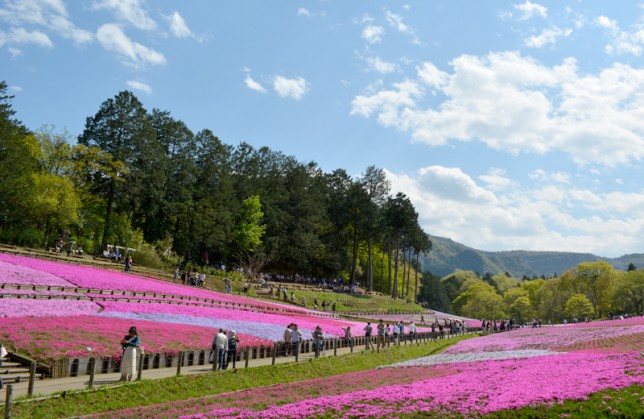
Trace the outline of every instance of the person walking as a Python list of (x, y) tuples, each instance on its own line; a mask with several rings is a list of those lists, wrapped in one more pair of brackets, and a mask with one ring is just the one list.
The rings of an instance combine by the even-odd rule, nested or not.
[(239, 338), (235, 330), (230, 330), (227, 339), (228, 343), (226, 359), (223, 370), (227, 369), (232, 360), (232, 368), (236, 370), (236, 365), (237, 349), (239, 342)]
[(378, 324), (377, 327), (377, 349), (380, 350), (380, 348), (385, 346), (385, 336), (386, 326), (383, 320), (381, 319)]
[(367, 324), (364, 328), (365, 336), (365, 350), (369, 350), (369, 349), (373, 350), (373, 345), (371, 341), (372, 329), (371, 322), (367, 322)]
[(120, 381), (133, 381), (137, 368), (137, 350), (140, 346), (140, 340), (137, 329), (137, 328), (133, 326), (129, 328), (128, 333), (120, 342), (123, 350), (123, 354), (121, 362), (121, 377)]
[(132, 263), (132, 259), (131, 255), (128, 255), (125, 259), (125, 264), (124, 271), (126, 272), (130, 272), (131, 270)]
[(347, 328), (342, 328), (342, 329), (344, 332), (344, 337), (347, 342), (347, 345), (351, 348), (353, 348), (353, 344), (351, 328), (350, 326), (345, 327)]

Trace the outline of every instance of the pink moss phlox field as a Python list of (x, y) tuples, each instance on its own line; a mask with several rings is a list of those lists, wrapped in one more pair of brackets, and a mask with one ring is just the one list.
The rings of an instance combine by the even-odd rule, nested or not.
[(91, 416), (95, 418), (117, 417), (122, 418), (156, 417), (175, 417), (215, 409), (224, 416), (225, 409), (234, 407), (248, 409), (255, 409), (259, 406), (265, 406), (269, 400), (271, 404), (279, 404), (290, 403), (309, 399), (313, 396), (330, 395), (337, 395), (361, 389), (374, 389), (384, 385), (403, 384), (454, 374), (453, 370), (439, 366), (430, 369), (422, 367), (381, 369), (371, 371), (367, 374), (363, 371), (352, 372), (328, 377), (316, 378), (309, 380), (254, 388), (237, 392), (220, 394), (193, 399), (174, 401), (156, 405), (126, 409)]
[(0, 279), (2, 283), (26, 285), (43, 285), (64, 286), (66, 287), (74, 285), (64, 279), (56, 276), (49, 273), (16, 264), (5, 260), (8, 255), (0, 254)]
[[(110, 290), (125, 290), (135, 292), (143, 292), (212, 299), (232, 303), (253, 305), (263, 307), (271, 307), (281, 310), (299, 313), (312, 313), (312, 311), (295, 306), (269, 302), (264, 302), (240, 296), (175, 284), (134, 274), (88, 266), (56, 262), (0, 253), (0, 262), (5, 262), (5, 275), (9, 275), (11, 265), (17, 266), (15, 270), (19, 276), (23, 272), (42, 272), (43, 279), (37, 285), (76, 286), (74, 287)], [(48, 283), (49, 280), (59, 283)], [(1, 282), (9, 283), (8, 279)]]
[(7, 298), (0, 298), (0, 326), (2, 318), (40, 317), (52, 317), (82, 315), (89, 315), (97, 313), (100, 309), (99, 305), (90, 301), (74, 301), (58, 299), (59, 300), (51, 300)]
[(525, 349), (544, 349), (551, 350), (571, 344), (592, 340), (644, 333), (644, 326), (634, 320), (628, 323), (619, 324), (604, 322), (590, 323), (583, 327), (570, 328), (566, 327), (550, 327), (517, 329), (510, 332), (491, 334), (480, 338), (467, 340), (447, 349), (445, 353), (463, 353), (501, 351)]
[[(119, 357), (122, 351), (119, 342), (133, 322), (127, 319), (96, 317), (98, 316), (73, 316), (69, 317), (35, 317), (0, 319), (0, 341), (10, 341), (12, 350), (23, 350), (39, 358), (54, 359), (83, 356), (110, 356)], [(149, 353), (176, 353), (180, 351), (209, 348), (215, 333), (213, 329), (200, 326), (166, 324), (137, 320), (136, 325), (140, 333), (143, 345)], [(240, 333), (240, 347), (266, 345), (270, 342)], [(91, 352), (86, 349), (91, 347)]]
[[(609, 388), (621, 388), (633, 384), (644, 384), (642, 357), (637, 353), (607, 355), (587, 353), (570, 353), (554, 356), (457, 364), (458, 374), (415, 382), (411, 384), (381, 387), (373, 390), (358, 391), (335, 396), (327, 396), (279, 406), (273, 406), (260, 412), (242, 408), (233, 414), (228, 409), (225, 417), (246, 418), (302, 418), (325, 415), (344, 417), (383, 417), (403, 413), (414, 413), (422, 409), (440, 410), (447, 409), (466, 415), (474, 412), (485, 413), (499, 410), (514, 409), (533, 404), (560, 402), (567, 399), (581, 400), (587, 398), (587, 394)], [(223, 417), (224, 411), (214, 410), (204, 414), (190, 415), (183, 418), (212, 418)]]

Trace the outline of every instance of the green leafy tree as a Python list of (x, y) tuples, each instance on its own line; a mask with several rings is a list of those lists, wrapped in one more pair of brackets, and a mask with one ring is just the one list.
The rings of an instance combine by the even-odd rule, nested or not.
[(452, 312), (452, 305), (446, 290), (440, 277), (429, 272), (423, 272), (421, 280), (421, 286), (418, 299), (422, 302), (426, 302), (428, 307), (438, 311), (447, 312)]
[(367, 197), (367, 204), (362, 216), (363, 220), (363, 230), (367, 243), (368, 251), (367, 274), (367, 289), (369, 292), (373, 291), (374, 268), (373, 267), (373, 242), (378, 239), (382, 229), (382, 210), (389, 194), (391, 185), (387, 179), (383, 169), (379, 169), (374, 166), (369, 166), (363, 174), (359, 181), (366, 193)]
[(528, 297), (526, 296), (519, 296), (510, 306), (510, 315), (520, 324), (524, 322), (528, 321), (532, 318), (533, 314), (533, 310)]
[[(32, 174), (38, 170), (36, 157), (38, 148), (37, 140), (34, 136), (30, 135), (28, 130), (21, 122), (14, 118), (15, 112), (11, 105), (12, 95), (7, 94), (7, 85), (3, 80), (0, 84), (0, 197), (0, 230), (4, 236), (13, 231), (19, 236), (19, 231), (29, 227), (31, 223), (30, 215), (30, 205), (34, 188)], [(11, 236), (6, 238), (11, 241)]]
[(410, 231), (413, 227), (418, 224), (418, 215), (408, 197), (400, 192), (393, 198), (389, 198), (385, 206), (385, 216), (386, 224), (392, 236), (393, 248), (395, 252), (394, 261), (394, 266), (392, 298), (398, 298), (398, 265), (402, 239), (405, 233)]
[(258, 195), (254, 195), (243, 201), (238, 217), (238, 220), (233, 235), (234, 240), (233, 247), (237, 249), (241, 255), (248, 252), (254, 252), (260, 245), (267, 226), (261, 223), (264, 213), (262, 212), (260, 198)]
[(149, 114), (135, 95), (128, 91), (122, 91), (115, 97), (105, 101), (94, 116), (86, 119), (85, 128), (78, 140), (80, 144), (87, 146), (95, 146), (109, 153), (114, 160), (122, 162), (127, 170), (117, 175), (125, 177), (126, 182), (118, 182), (112, 177), (100, 180), (101, 185), (105, 188), (106, 203), (104, 228), (102, 238), (101, 248), (105, 248), (109, 241), (114, 238), (111, 233), (113, 212), (135, 212), (140, 203), (139, 199), (141, 192), (150, 188), (151, 173), (147, 170), (157, 158), (155, 133)]
[(564, 313), (565, 316), (571, 319), (575, 318), (580, 320), (586, 317), (592, 317), (595, 311), (592, 302), (583, 294), (574, 294), (566, 303)]
[(644, 272), (633, 270), (619, 276), (615, 282), (612, 295), (612, 309), (617, 312), (628, 313), (632, 313), (641, 315), (644, 311)]

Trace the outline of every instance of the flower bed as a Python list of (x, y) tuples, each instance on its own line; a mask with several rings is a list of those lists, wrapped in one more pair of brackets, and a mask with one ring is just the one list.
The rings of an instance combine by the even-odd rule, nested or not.
[[(137, 325), (145, 351), (153, 353), (176, 353), (180, 351), (209, 348), (216, 331), (211, 328), (198, 325), (177, 324), (171, 325), (152, 321), (138, 320), (134, 323), (128, 319), (92, 316), (69, 316), (67, 317), (26, 317), (6, 319), (0, 319), (0, 341), (11, 342), (12, 348), (29, 354), (39, 359), (58, 359), (68, 357), (98, 356), (119, 358), (123, 351), (119, 343), (131, 325)], [(241, 347), (269, 346), (273, 342), (243, 333), (239, 334)]]
[[(644, 361), (639, 351), (625, 351), (617, 344), (610, 353), (587, 350), (557, 353), (561, 341), (588, 342), (606, 339), (640, 336), (641, 319), (619, 324), (600, 322), (581, 328), (560, 328), (526, 329), (462, 341), (443, 353), (371, 371), (333, 376), (321, 381), (317, 380), (282, 385), (116, 412), (120, 418), (146, 415), (192, 419), (227, 417), (231, 418), (388, 417), (400, 415), (418, 416), (428, 412), (435, 414), (474, 416), (491, 412), (546, 404), (561, 403), (565, 400), (584, 400), (592, 393), (610, 388), (617, 389), (633, 385), (644, 386)], [(327, 380), (339, 389), (330, 389), (323, 383)], [(536, 344), (542, 349), (530, 349)], [(401, 379), (401, 371), (408, 379)]]
[[(0, 275), (3, 283), (40, 287), (27, 290), (10, 288), (0, 289), (0, 320), (0, 340), (9, 348), (39, 359), (55, 359), (84, 356), (95, 355), (111, 357), (120, 355), (120, 347), (116, 344), (131, 325), (136, 325), (141, 331), (148, 352), (171, 352), (208, 349), (217, 329), (236, 330), (242, 339), (241, 346), (272, 346), (273, 342), (282, 340), (286, 324), (297, 323), (304, 339), (310, 339), (315, 326), (320, 325), (327, 337), (343, 336), (342, 327), (353, 326), (355, 336), (362, 334), (363, 324), (336, 319), (326, 316), (310, 316), (311, 311), (278, 303), (264, 302), (103, 269), (0, 254)], [(71, 291), (49, 290), (47, 286), (71, 288)], [(140, 294), (132, 297), (132, 291)], [(128, 295), (117, 295), (124, 292)]]

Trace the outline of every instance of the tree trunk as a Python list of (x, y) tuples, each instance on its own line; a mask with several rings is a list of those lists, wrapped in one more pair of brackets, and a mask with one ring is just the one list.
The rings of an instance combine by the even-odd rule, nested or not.
[(396, 236), (395, 243), (395, 251), (394, 270), (393, 289), (392, 298), (396, 299), (398, 296), (398, 272), (399, 250), (399, 236)]
[(383, 250), (382, 254), (381, 263), (381, 272), (380, 291), (381, 293), (385, 294), (384, 278), (385, 270), (384, 263), (385, 253)]
[(406, 277), (407, 265), (406, 251), (404, 249), (402, 252), (402, 270), (403, 268), (402, 277), (402, 281), (400, 295), (403, 299), (405, 295), (405, 281)]
[(101, 243), (102, 249), (100, 249), (100, 252), (107, 249), (108, 241), (110, 233), (111, 223), (111, 218), (113, 210), (113, 204), (115, 189), (114, 181), (112, 180), (110, 183), (107, 199), (107, 204), (105, 220), (103, 235)]
[(353, 253), (352, 257), (351, 276), (351, 286), (353, 287), (354, 286), (356, 282), (356, 277), (355, 279), (356, 273), (357, 258), (358, 246), (358, 233), (354, 223), (352, 254)]
[(388, 290), (387, 294), (389, 295), (393, 295), (392, 284), (392, 269), (391, 240), (389, 237), (387, 242), (388, 262)]
[(405, 296), (406, 300), (409, 300), (409, 294), (410, 282), (412, 263), (412, 250), (411, 248), (409, 249), (408, 264), (409, 264), (407, 272), (407, 285), (406, 292)]
[(373, 261), (372, 246), (371, 239), (370, 236), (367, 240), (368, 250), (368, 291), (371, 292), (373, 291)]
[(414, 301), (418, 303), (418, 297), (419, 293), (418, 284), (419, 264), (419, 256), (420, 252), (416, 252), (416, 261), (415, 280), (415, 288)]

